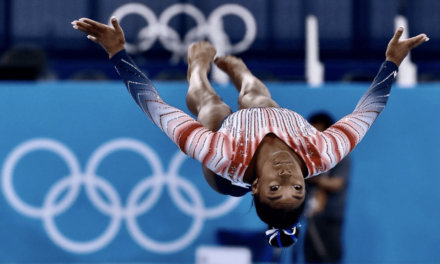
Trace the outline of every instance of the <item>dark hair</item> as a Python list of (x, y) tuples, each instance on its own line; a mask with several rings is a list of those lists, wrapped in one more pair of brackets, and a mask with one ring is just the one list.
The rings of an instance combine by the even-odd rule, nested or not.
[(330, 114), (329, 114), (326, 112), (320, 112), (313, 114), (309, 119), (309, 123), (313, 124), (314, 123), (324, 123), (324, 124), (327, 130), (330, 126), (334, 124), (334, 121)]
[[(291, 209), (289, 208), (284, 208), (276, 209), (272, 207), (265, 203), (261, 202), (258, 195), (254, 195), (253, 198), (257, 214), (261, 220), (267, 224), (269, 229), (275, 228), (282, 229), (288, 229), (293, 227), (297, 223), (303, 212), (306, 204), (306, 198), (299, 207)], [(270, 245), (276, 247), (289, 247), (295, 243), (291, 236), (285, 234), (280, 229), (280, 237), (281, 245), (279, 245), (277, 239), (272, 239), (272, 241), (269, 241), (270, 237), (268, 236), (267, 238)], [(300, 232), (299, 227), (297, 227), (295, 235), (298, 239)]]

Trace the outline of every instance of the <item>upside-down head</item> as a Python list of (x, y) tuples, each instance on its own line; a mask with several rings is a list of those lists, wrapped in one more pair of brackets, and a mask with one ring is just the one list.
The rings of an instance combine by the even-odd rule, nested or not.
[[(252, 193), (257, 214), (261, 220), (269, 225), (268, 236), (269, 243), (273, 246), (278, 247), (287, 247), (295, 243), (299, 235), (298, 220), (304, 211), (306, 194), (304, 176), (298, 161), (287, 151), (279, 151), (274, 153), (262, 163), (257, 165), (257, 177), (252, 186)], [(280, 229), (273, 231), (269, 230)]]

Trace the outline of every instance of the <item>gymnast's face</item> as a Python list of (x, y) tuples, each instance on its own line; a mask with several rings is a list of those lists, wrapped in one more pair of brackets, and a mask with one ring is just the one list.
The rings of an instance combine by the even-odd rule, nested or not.
[(257, 178), (252, 185), (252, 195), (259, 195), (260, 201), (267, 204), (276, 209), (283, 208), (295, 208), (301, 205), (305, 198), (305, 184), (303, 174), (299, 164), (289, 152), (285, 151), (278, 151), (270, 155), (257, 169)]

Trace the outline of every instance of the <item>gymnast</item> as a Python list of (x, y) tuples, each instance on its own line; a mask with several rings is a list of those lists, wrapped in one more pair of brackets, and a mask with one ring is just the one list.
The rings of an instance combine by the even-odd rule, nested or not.
[[(406, 40), (399, 40), (404, 30), (401, 26), (391, 40), (386, 51), (386, 59), (369, 89), (360, 100), (353, 112), (340, 120), (323, 132), (319, 132), (300, 115), (288, 109), (282, 108), (273, 100), (267, 87), (249, 71), (243, 61), (233, 56), (215, 57), (216, 49), (209, 43), (204, 41), (191, 44), (188, 49), (188, 76), (189, 86), (186, 99), (187, 105), (192, 114), (197, 117), (197, 121), (184, 112), (165, 103), (151, 82), (138, 68), (124, 49), (125, 40), (123, 32), (116, 18), (111, 17), (112, 27), (86, 18), (73, 21), (73, 27), (87, 34), (89, 39), (99, 44), (104, 48), (124, 82), (130, 94), (141, 109), (185, 154), (201, 162), (203, 173), (208, 184), (221, 195), (242, 196), (248, 192), (252, 193), (257, 215), (270, 227), (266, 233), (269, 243), (276, 247), (288, 247), (296, 242), (299, 234), (299, 218), (303, 212), (305, 204), (305, 179), (318, 175), (331, 169), (354, 149), (383, 110), (387, 102), (389, 94), (399, 66), (410, 50), (429, 40), (425, 33)], [(212, 88), (207, 77), (212, 61), (228, 75), (239, 93), (238, 101), (239, 110), (233, 113)]]

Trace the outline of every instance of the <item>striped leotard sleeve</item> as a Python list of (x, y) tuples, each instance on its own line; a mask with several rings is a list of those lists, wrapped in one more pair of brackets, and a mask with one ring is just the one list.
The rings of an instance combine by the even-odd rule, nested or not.
[(130, 94), (137, 104), (153, 123), (161, 129), (185, 154), (205, 164), (209, 164), (219, 151), (215, 144), (224, 139), (224, 135), (220, 133), (215, 133), (207, 129), (183, 111), (169, 105), (163, 101), (158, 92), (151, 82), (138, 68), (133, 61), (128, 55), (124, 49), (112, 57), (111, 59), (114, 64), (116, 69), (123, 80)]
[(328, 160), (313, 173), (315, 175), (334, 167), (340, 160), (349, 154), (362, 139), (386, 106), (390, 92), (392, 84), (397, 74), (398, 68), (393, 62), (385, 61), (382, 65), (377, 75), (368, 91), (363, 96), (352, 113), (344, 117), (325, 131), (320, 134), (322, 145), (326, 147), (320, 150), (327, 153)]

